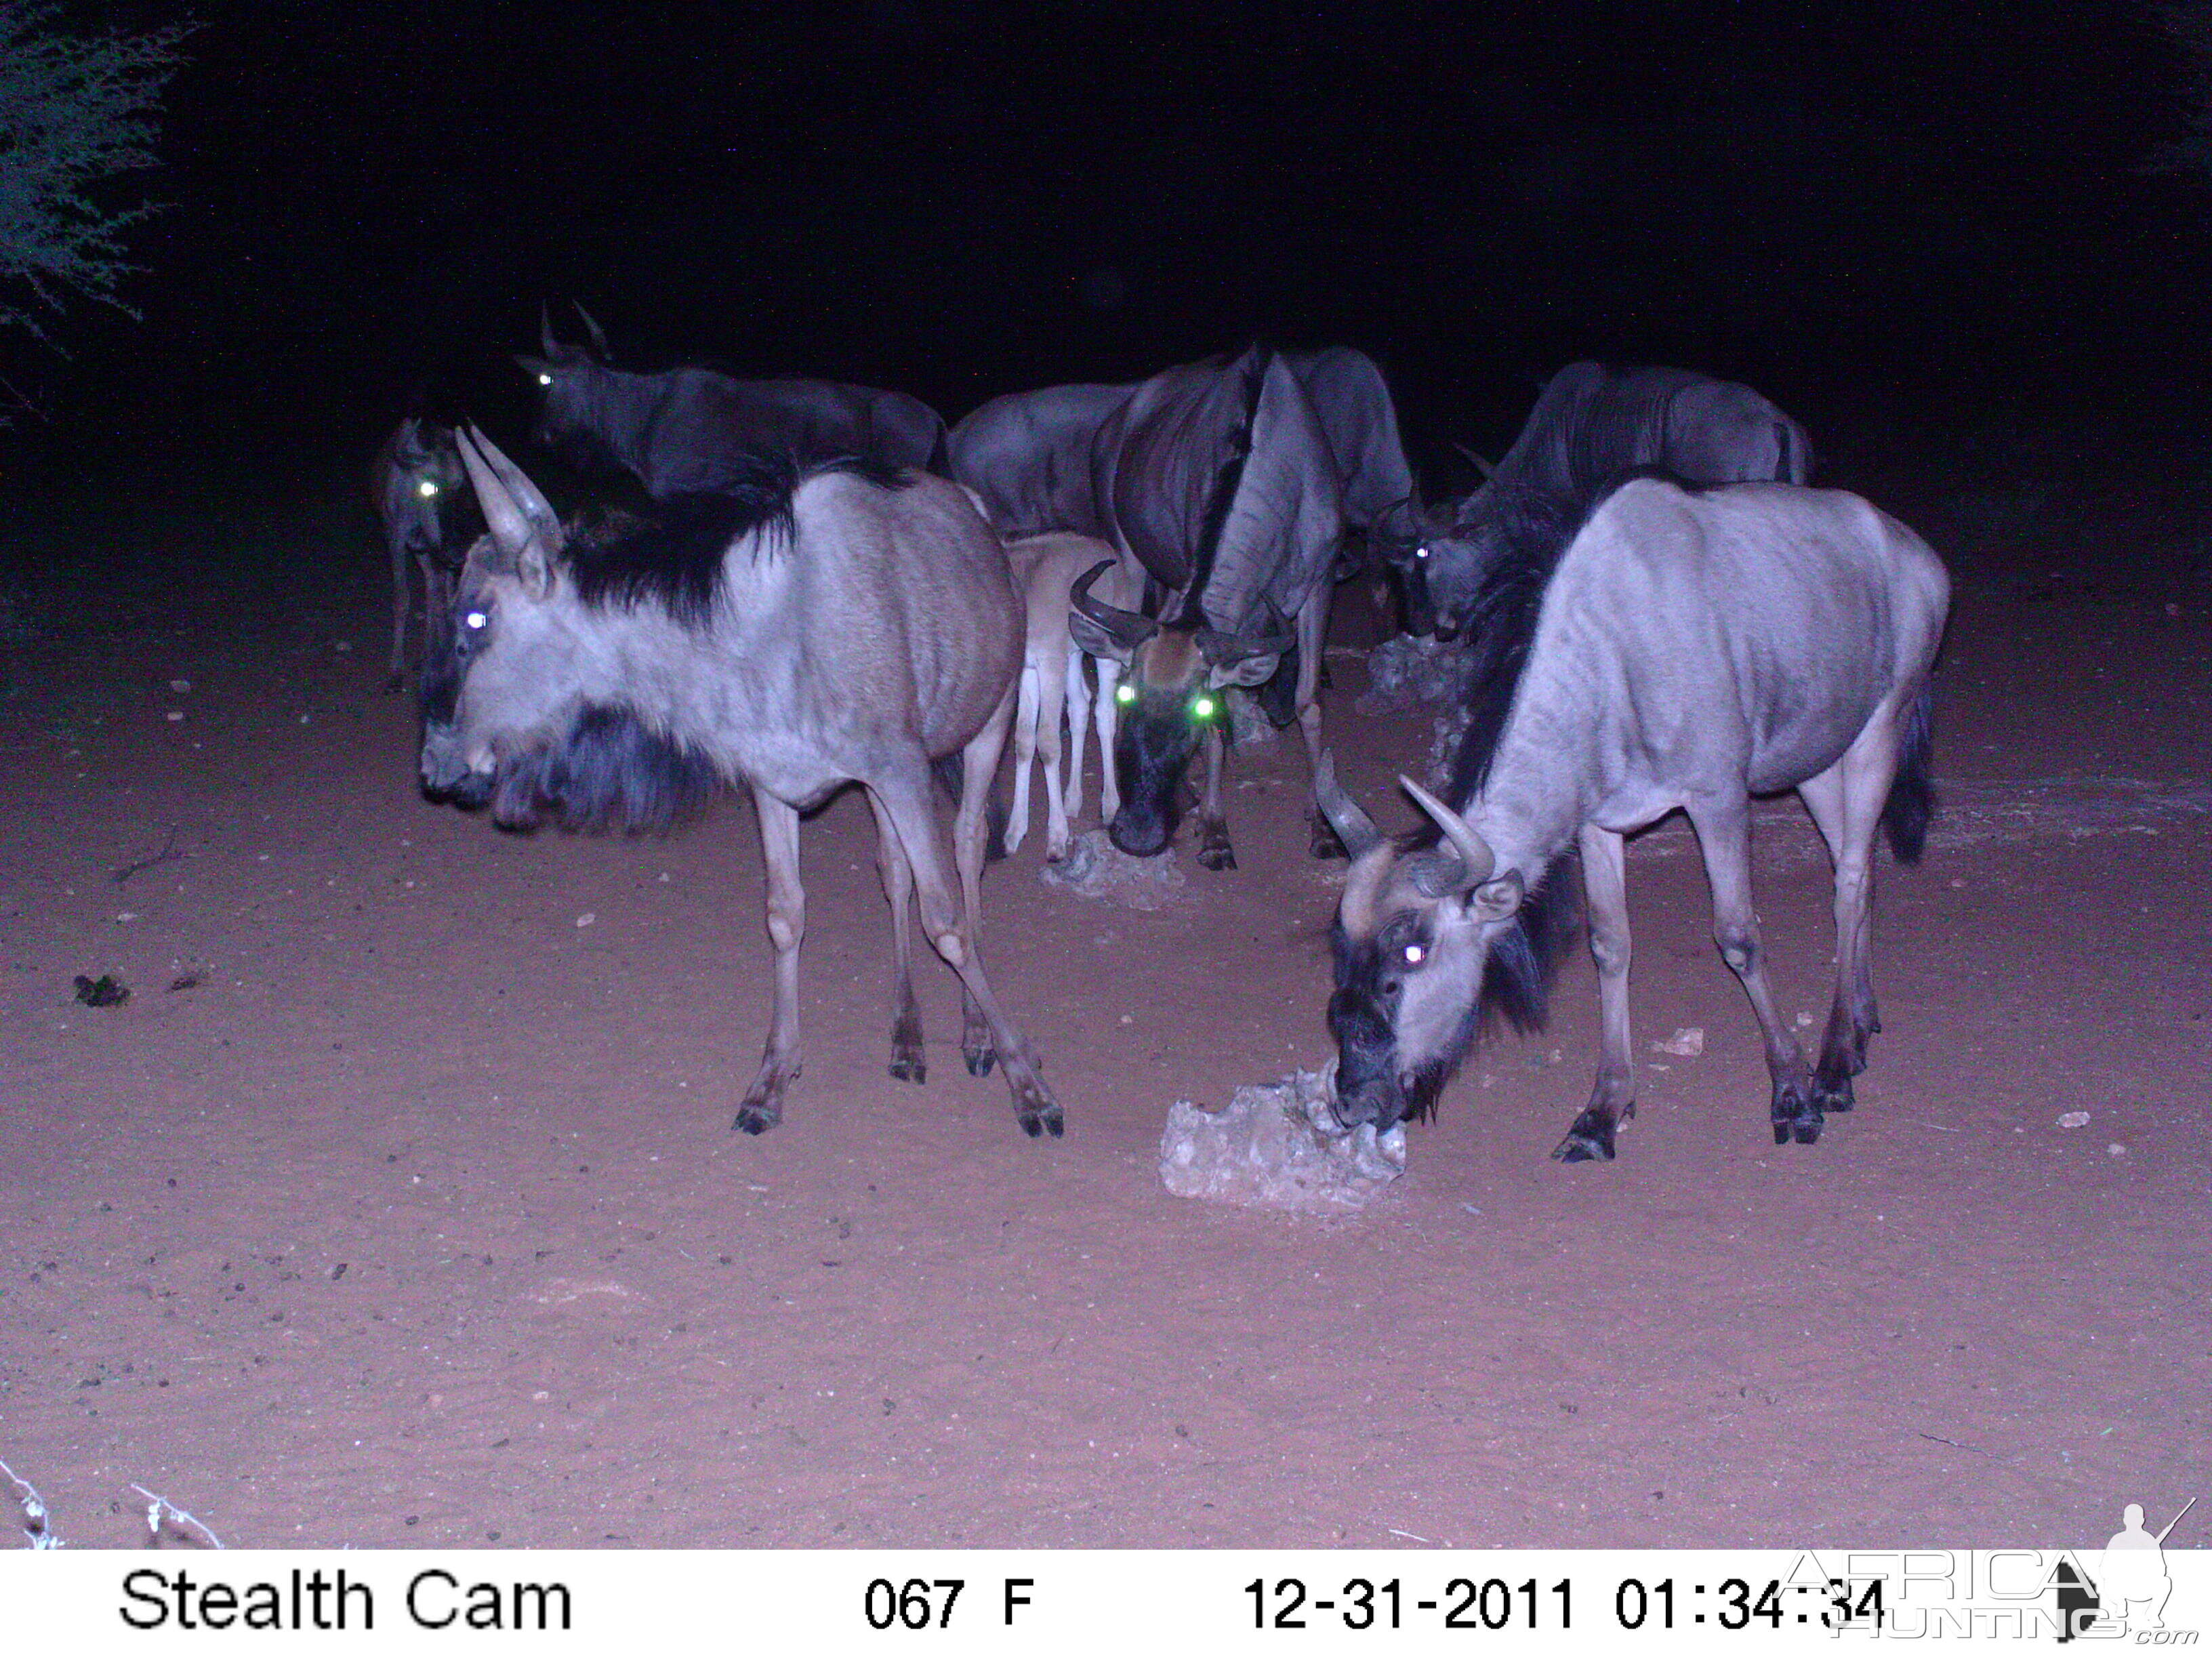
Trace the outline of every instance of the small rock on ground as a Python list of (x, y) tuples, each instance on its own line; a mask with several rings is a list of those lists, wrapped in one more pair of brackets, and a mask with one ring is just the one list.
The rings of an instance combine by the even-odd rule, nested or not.
[(1164, 1185), (1176, 1195), (1312, 1213), (1339, 1213), (1364, 1208), (1405, 1171), (1406, 1140), (1402, 1125), (1379, 1134), (1370, 1123), (1348, 1133), (1337, 1125), (1334, 1108), (1334, 1060), (1321, 1072), (1297, 1071), (1275, 1085), (1238, 1087), (1227, 1108), (1214, 1113), (1182, 1100), (1170, 1107), (1161, 1144), (1160, 1167)]

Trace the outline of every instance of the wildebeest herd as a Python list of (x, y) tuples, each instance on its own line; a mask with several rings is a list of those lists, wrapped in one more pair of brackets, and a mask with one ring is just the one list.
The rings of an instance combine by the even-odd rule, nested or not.
[[(910, 979), (911, 910), (965, 990), (964, 1060), (978, 1077), (1001, 1065), (1028, 1134), (1063, 1132), (1036, 1051), (994, 994), (976, 938), (994, 775), (1011, 730), (1018, 763), (1006, 849), (1027, 833), (1030, 759), (1046, 767), (1048, 855), (1067, 853), (1094, 695), (1108, 835), (1125, 855), (1153, 857), (1173, 842), (1200, 756), (1198, 862), (1235, 868), (1222, 792), (1231, 687), (1302, 734), (1313, 775), (1313, 853), (1352, 859), (1333, 930), (1336, 1113), (1346, 1127), (1425, 1117), (1487, 1018), (1536, 1026), (1574, 917), (1570, 863), (1578, 860), (1601, 1007), (1601, 1058), (1593, 1093), (1553, 1155), (1611, 1159), (1619, 1123), (1634, 1114), (1623, 837), (1680, 808), (1695, 827), (1712, 893), (1715, 942), (1751, 1000), (1771, 1073), (1774, 1141), (1814, 1142), (1827, 1113), (1848, 1110), (1877, 1018), (1870, 969), (1872, 858), (1878, 831), (1905, 861), (1919, 855), (1932, 808), (1930, 677), (1949, 599), (1944, 568), (1915, 533), (1853, 494), (1808, 487), (1812, 450), (1799, 425), (1751, 388), (1680, 370), (1572, 365), (1553, 376), (1504, 459), (1462, 501), (1424, 506), (1382, 374), (1358, 351), (1249, 349), (1127, 384), (1060, 386), (993, 398), (952, 427), (907, 395), (807, 380), (744, 380), (691, 367), (647, 376), (614, 369), (603, 331), (579, 307), (591, 346), (562, 345), (543, 317), (539, 353), (516, 358), (542, 391), (537, 441), (635, 477), (653, 506), (557, 515), (538, 485), (484, 434), (406, 419), (380, 455), (372, 487), (393, 561), (393, 683), (404, 673), (410, 560), (424, 584), (422, 788), (510, 827), (663, 828), (727, 787), (749, 789), (761, 824), (775, 981), (767, 1050), (735, 1121), (756, 1134), (776, 1123), (801, 1064), (797, 974), (806, 910), (797, 864), (800, 815), (855, 782), (872, 808), (895, 945), (891, 1074), (924, 1080), (924, 1041)], [(1333, 587), (1363, 563), (1393, 573), (1410, 629), (1461, 643), (1467, 731), (1442, 796), (1401, 777), (1429, 826), (1388, 838), (1336, 781), (1317, 700)], [(1770, 991), (1750, 886), (1749, 799), (1796, 789), (1834, 862), (1838, 986), (1819, 1057), (1809, 1064)], [(479, 536), (453, 511), (465, 476), (483, 519)], [(956, 801), (946, 840), (937, 791)]]

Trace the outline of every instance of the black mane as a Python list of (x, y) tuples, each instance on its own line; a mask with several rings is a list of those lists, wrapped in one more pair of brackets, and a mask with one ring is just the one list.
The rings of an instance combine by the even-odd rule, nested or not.
[(1498, 514), (1501, 528), (1462, 631), (1472, 642), (1463, 685), (1469, 721), (1451, 769), (1447, 799), (1462, 811), (1481, 790), (1510, 714), (1534, 639), (1544, 594), (1563, 553), (1585, 515), (1580, 507), (1541, 490), (1515, 491), (1507, 510)]
[(703, 629), (709, 624), (722, 582), (724, 557), (736, 541), (757, 532), (763, 551), (788, 545), (795, 532), (792, 496), (801, 483), (822, 472), (848, 472), (882, 489), (902, 487), (898, 471), (871, 458), (839, 458), (804, 468), (793, 454), (747, 456), (738, 482), (724, 489), (673, 497), (657, 505), (649, 516), (619, 514), (582, 523), (573, 531), (566, 556), (582, 601), (589, 607), (633, 609), (641, 602), (655, 602), (687, 629)]
[(1271, 349), (1257, 346), (1250, 351), (1241, 388), (1241, 415), (1229, 434), (1193, 556), (1193, 569), (1176, 614), (1178, 620), (1195, 622), (1203, 618), (1200, 604), (1209, 583), (1222, 536), (1251, 452), (1257, 404), (1273, 354)]

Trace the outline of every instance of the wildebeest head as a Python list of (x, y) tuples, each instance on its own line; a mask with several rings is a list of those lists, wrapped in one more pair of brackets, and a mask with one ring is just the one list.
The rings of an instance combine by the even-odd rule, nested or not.
[(452, 428), (411, 416), (404, 419), (393, 434), (387, 453), (389, 464), (405, 496), (435, 506), (464, 485), (465, 475)]
[(1316, 780), (1316, 799), (1353, 860), (1332, 933), (1335, 988), (1328, 1006), (1329, 1024), (1339, 1043), (1336, 1114), (1347, 1127), (1371, 1121), (1379, 1130), (1431, 1112), (1439, 1093), (1474, 1042), (1480, 1025), (1493, 954), (1528, 948), (1518, 924), (1527, 891), (1518, 870), (1497, 871), (1492, 850), (1460, 815), (1407, 777), (1400, 782), (1433, 820), (1442, 837), (1386, 838), (1336, 782), (1332, 759), (1326, 757)]
[(590, 348), (557, 342), (550, 328), (550, 312), (541, 304), (541, 355), (516, 354), (514, 360), (540, 388), (539, 416), (531, 435), (533, 443), (558, 451), (569, 452), (590, 441), (592, 427), (591, 419), (603, 372), (612, 362), (603, 330), (578, 301), (575, 307), (592, 339)]
[(1111, 563), (1102, 561), (1076, 581), (1071, 592), (1070, 635), (1085, 652), (1124, 664), (1127, 672), (1116, 690), (1118, 726), (1113, 757), (1122, 805), (1108, 827), (1112, 844), (1133, 856), (1152, 856), (1166, 848), (1181, 817), (1180, 787), (1185, 770), (1201, 740), (1226, 718), (1223, 692), (1230, 686), (1254, 687), (1270, 679), (1295, 636), (1273, 605), (1266, 605), (1269, 629), (1256, 638), (1216, 630), (1194, 616), (1160, 621), (1115, 607), (1091, 596), (1091, 585)]

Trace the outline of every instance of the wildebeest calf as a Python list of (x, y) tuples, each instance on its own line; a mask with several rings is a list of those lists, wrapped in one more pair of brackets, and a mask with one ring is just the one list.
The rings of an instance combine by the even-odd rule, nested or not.
[[(785, 1091), (801, 1070), (797, 963), (805, 921), (798, 856), (799, 815), (852, 781), (863, 785), (878, 823), (880, 872), (892, 907), (895, 958), (892, 1075), (919, 1083), (926, 1074), (921, 1030), (909, 975), (909, 907), (917, 891), (928, 940), (963, 980), (968, 1003), (963, 1054), (976, 1076), (1002, 1062), (1024, 1132), (1061, 1133), (1062, 1113), (1042, 1079), (1037, 1056), (994, 996), (975, 947), (987, 792), (1014, 707), (1024, 635), (1023, 614), (1002, 545), (957, 485), (840, 462), (803, 471), (788, 460), (763, 462), (745, 489), (672, 504), (653, 523), (593, 544), (572, 540), (535, 486), (481, 434), (462, 437), (462, 455), (490, 526), (460, 579), (449, 659), (425, 704), (424, 788), (520, 828), (547, 817), (579, 830), (659, 825), (726, 783), (749, 785), (760, 819), (776, 981), (768, 1048), (735, 1123), (757, 1134), (780, 1121)], [(932, 761), (959, 754), (964, 787), (953, 831), (956, 894), (932, 794)]]

